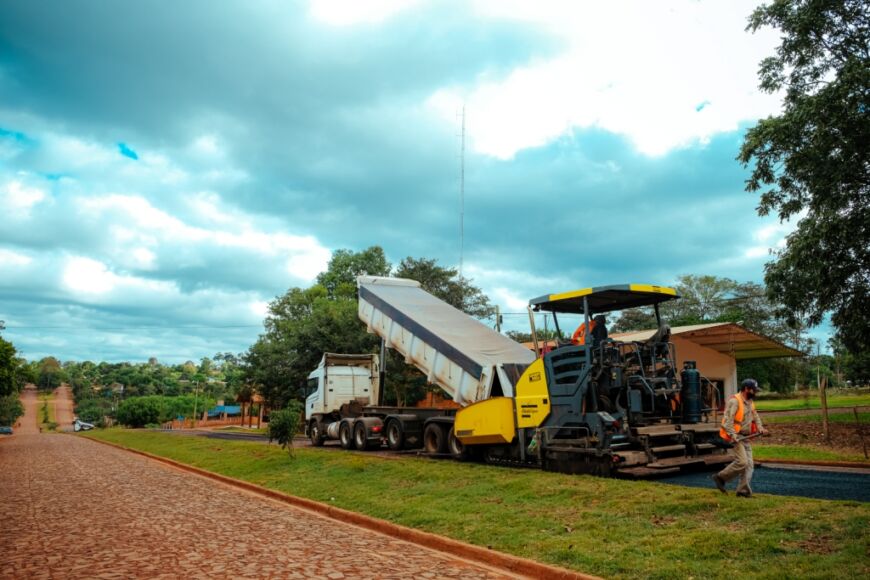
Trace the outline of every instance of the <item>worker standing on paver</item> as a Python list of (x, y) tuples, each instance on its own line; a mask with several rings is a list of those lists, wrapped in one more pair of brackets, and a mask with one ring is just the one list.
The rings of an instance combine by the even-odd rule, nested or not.
[(726, 442), (733, 443), (735, 452), (734, 461), (718, 473), (712, 476), (714, 483), (722, 493), (727, 493), (725, 484), (732, 479), (740, 477), (736, 492), (737, 496), (749, 498), (752, 494), (750, 484), (754, 468), (750, 440), (756, 436), (768, 434), (763, 426), (754, 404), (753, 400), (759, 389), (756, 379), (747, 378), (741, 384), (741, 390), (728, 400), (720, 431), (721, 438)]

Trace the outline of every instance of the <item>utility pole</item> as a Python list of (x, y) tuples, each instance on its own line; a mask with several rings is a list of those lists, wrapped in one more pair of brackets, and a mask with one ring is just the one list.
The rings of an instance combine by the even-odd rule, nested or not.
[(823, 432), (826, 441), (830, 442), (830, 435), (828, 417), (828, 412), (826, 396), (826, 390), (827, 376), (823, 382), (820, 373), (820, 346), (817, 342), (817, 386), (819, 390), (822, 412)]
[(495, 308), (496, 310), (495, 314), (496, 324), (496, 329), (498, 333), (501, 333), (501, 321), (500, 306), (496, 304)]
[(460, 166), (460, 245), (459, 268), (459, 276), (461, 280), (463, 276), (464, 240), (464, 189), (465, 159), (465, 106), (464, 103), (462, 108), (461, 131)]
[(192, 423), (192, 428), (195, 429), (196, 425), (197, 414), (198, 392), (198, 387), (200, 383), (196, 382), (194, 391), (195, 397), (193, 414)]

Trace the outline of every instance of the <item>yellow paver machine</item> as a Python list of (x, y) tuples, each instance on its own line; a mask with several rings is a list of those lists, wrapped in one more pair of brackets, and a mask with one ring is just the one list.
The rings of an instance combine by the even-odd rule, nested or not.
[[(344, 421), (366, 422), (370, 441), (397, 429), (422, 433), (419, 443), (430, 454), (450, 454), (459, 459), (477, 458), (492, 463), (537, 465), (549, 471), (642, 477), (662, 475), (684, 468), (703, 468), (729, 461), (720, 438), (716, 410), (722, 399), (714, 383), (706, 380), (691, 360), (676, 369), (676, 353), (669, 328), (661, 319), (659, 304), (679, 298), (673, 289), (659, 286), (630, 284), (591, 288), (534, 298), (528, 307), (535, 337), (534, 312), (550, 313), (560, 337), (559, 314), (582, 315), (584, 328), (570, 340), (558, 340), (551, 350), (536, 348), (536, 355), (423, 291), (416, 282), (407, 280), (360, 278), (360, 316), (370, 331), (383, 337), (386, 347), (398, 350), (463, 407), (428, 416), (374, 406)], [(624, 342), (609, 338), (604, 314), (637, 307), (653, 307), (659, 329), (649, 340)], [(390, 438), (384, 443), (399, 449)]]

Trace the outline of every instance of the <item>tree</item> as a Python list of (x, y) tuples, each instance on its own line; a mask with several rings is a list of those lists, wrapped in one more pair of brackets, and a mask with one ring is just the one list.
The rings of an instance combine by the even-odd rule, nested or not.
[(0, 397), (12, 394), (18, 392), (17, 377), (17, 370), (19, 367), (19, 359), (16, 358), (16, 350), (13, 344), (0, 337)]
[(765, 279), (769, 293), (784, 305), (782, 310), (792, 322), (804, 314), (811, 325), (819, 324), (828, 312), (839, 336), (850, 353), (866, 352), (870, 347), (870, 164), (870, 116), (867, 109), (870, 90), (870, 11), (865, 0), (776, 0), (753, 11), (747, 29), (754, 31), (768, 26), (780, 29), (782, 41), (774, 55), (764, 59), (759, 67), (760, 88), (772, 94), (784, 90), (783, 113), (762, 120), (747, 132), (738, 159), (745, 166), (754, 165), (746, 187), (749, 192), (760, 192), (759, 215), (777, 212), (781, 220), (800, 218), (795, 231), (787, 237), (786, 245), (765, 268)]
[(392, 266), (386, 259), (383, 249), (378, 246), (373, 246), (357, 253), (346, 249), (341, 249), (334, 252), (329, 263), (326, 271), (319, 274), (316, 280), (317, 284), (325, 288), (330, 297), (335, 296), (341, 286), (346, 284), (356, 288), (356, 278), (361, 275), (382, 276), (388, 276)]
[(38, 371), (37, 385), (40, 389), (47, 390), (52, 390), (60, 385), (66, 378), (66, 374), (58, 360), (53, 357), (45, 357), (39, 362)]
[(7, 394), (9, 395), (0, 396), (0, 426), (11, 426), (20, 417), (24, 415), (24, 409), (17, 394)]

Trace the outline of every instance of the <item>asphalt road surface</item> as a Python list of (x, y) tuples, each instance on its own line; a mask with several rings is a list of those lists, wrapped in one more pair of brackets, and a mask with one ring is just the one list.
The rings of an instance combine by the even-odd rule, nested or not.
[[(762, 493), (836, 500), (850, 500), (870, 502), (870, 470), (866, 473), (843, 470), (839, 471), (801, 468), (770, 467), (760, 466), (755, 469), (751, 485), (754, 493)], [(710, 478), (712, 472), (696, 472), (681, 474), (657, 480), (663, 483), (695, 487), (716, 488)], [(729, 493), (733, 493), (737, 480), (728, 483)]]

